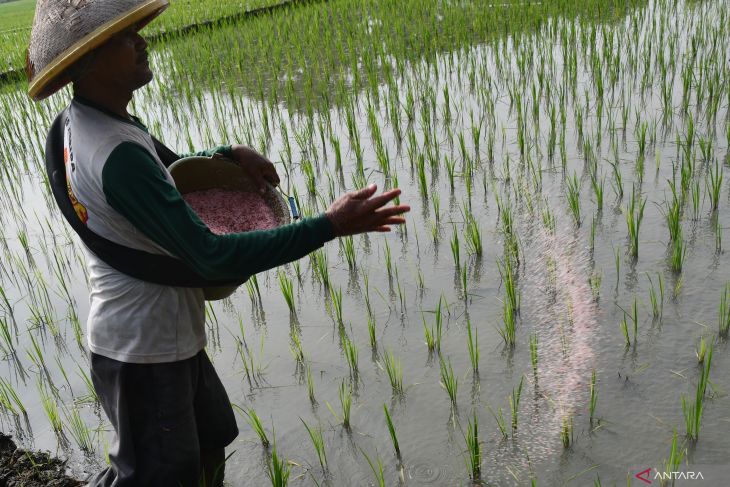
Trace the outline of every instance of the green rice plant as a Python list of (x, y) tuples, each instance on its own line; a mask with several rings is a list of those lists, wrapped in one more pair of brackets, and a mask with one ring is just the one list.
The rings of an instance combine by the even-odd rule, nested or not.
[(468, 252), (480, 256), (483, 254), (483, 247), (481, 233), (479, 226), (472, 214), (469, 214), (467, 218), (465, 236)]
[(722, 231), (723, 231), (721, 223), (719, 218), (718, 217), (715, 221), (715, 237), (716, 249), (716, 253), (721, 253), (722, 249)]
[(310, 427), (300, 416), (300, 420), (306, 429), (308, 433), (316, 452), (321, 467), (323, 471), (327, 471), (327, 459), (326, 454), (325, 443), (322, 434), (322, 429), (320, 425), (317, 429), (310, 428)]
[(681, 227), (680, 223), (681, 213), (681, 205), (675, 191), (673, 196), (672, 203), (666, 202), (666, 219), (671, 241), (675, 241), (681, 233)]
[(517, 430), (518, 424), (518, 420), (519, 406), (524, 379), (524, 376), (522, 376), (518, 385), (517, 389), (513, 388), (511, 395), (509, 399), (511, 414), (511, 425), (513, 433)]
[(497, 413), (495, 413), (491, 406), (487, 406), (490, 412), (494, 418), (496, 423), (501, 434), (504, 439), (508, 438), (508, 431), (506, 426), (506, 422), (503, 413), (502, 408), (498, 409)]
[(386, 350), (383, 356), (383, 366), (388, 376), (392, 389), (395, 394), (403, 394), (403, 387), (402, 368), (400, 360), (395, 358), (392, 353)]
[(670, 258), (670, 266), (672, 270), (676, 273), (681, 273), (683, 268), (684, 261), (686, 256), (687, 248), (685, 244), (682, 236), (682, 232), (680, 231), (678, 236), (674, 241), (672, 247), (672, 252)]
[(377, 487), (386, 487), (386, 482), (385, 482), (383, 466), (382, 462), (376, 451), (376, 463), (374, 464), (365, 452), (361, 448), (361, 451), (366, 459), (376, 479)]
[(342, 420), (344, 429), (349, 429), (351, 423), (350, 419), (351, 417), (352, 395), (352, 389), (350, 385), (345, 383), (345, 381), (342, 381), (339, 386), (338, 397), (340, 402), (342, 413)]
[(394, 449), (397, 458), (400, 459), (401, 457), (401, 453), (395, 429), (390, 415), (387, 407), (384, 403), (383, 408), (385, 414), (386, 422)]
[(507, 347), (512, 348), (515, 346), (516, 340), (516, 320), (514, 311), (507, 301), (503, 301), (503, 327), (497, 329), (498, 332), (503, 339)]
[(343, 346), (345, 355), (350, 371), (353, 376), (357, 376), (358, 370), (358, 351), (356, 345), (350, 340), (348, 336), (343, 333), (342, 337), (343, 341)]
[(591, 174), (591, 184), (594, 192), (594, 196), (596, 200), (597, 210), (599, 213), (602, 211), (604, 198), (604, 188), (605, 178), (599, 179), (595, 174)]
[(500, 276), (505, 287), (505, 293), (506, 297), (505, 301), (513, 311), (518, 311), (520, 308), (520, 295), (517, 289), (517, 279), (510, 259), (505, 257), (503, 265), (497, 260), (497, 265)]
[(537, 333), (532, 333), (529, 338), (529, 343), (531, 363), (533, 371), (533, 374), (536, 380), (538, 376), (538, 342), (539, 344)]
[(27, 415), (26, 409), (20, 397), (15, 389), (9, 381), (2, 377), (0, 377), (0, 405), (5, 409), (15, 415)]
[(6, 356), (9, 356), (15, 353), (15, 348), (12, 331), (11, 331), (9, 322), (3, 317), (0, 317), (0, 345)]
[(458, 234), (454, 225), (452, 236), (450, 243), (451, 250), (454, 263), (456, 268), (459, 269), (461, 264), (460, 261), (460, 247)]
[(723, 292), (719, 306), (718, 314), (719, 330), (719, 334), (720, 338), (726, 339), (730, 330), (730, 283), (727, 283)]
[(253, 408), (250, 408), (245, 410), (237, 406), (234, 406), (245, 415), (245, 420), (253, 430), (259, 438), (262, 444), (265, 448), (269, 448), (270, 442), (262, 423), (259, 417)]
[(330, 288), (330, 279), (329, 274), (327, 254), (324, 250), (320, 249), (310, 254), (313, 260), (315, 273), (319, 280), (325, 288)]
[(391, 251), (387, 240), (385, 240), (384, 252), (385, 264), (387, 272), (388, 277), (391, 278), (392, 276), (392, 269), (393, 265), (392, 262)]
[(703, 364), (705, 358), (707, 349), (707, 345), (704, 336), (701, 336), (695, 348), (695, 353), (699, 364)]
[(290, 351), (295, 360), (298, 365), (304, 365), (305, 358), (300, 335), (296, 330), (297, 329), (292, 329), (291, 338)]
[(330, 287), (330, 298), (332, 309), (336, 323), (340, 327), (344, 326), (343, 314), (342, 307), (342, 291), (340, 287), (335, 291), (334, 287)]
[[(682, 461), (685, 456), (687, 451), (686, 448), (679, 450), (677, 443), (677, 430), (675, 426), (673, 433), (673, 438), (668, 459), (662, 461), (664, 472), (668, 474), (672, 472), (676, 472), (680, 471)], [(668, 480), (660, 479), (660, 485), (664, 486), (668, 484)]]
[(638, 305), (636, 296), (635, 295), (632, 307), (632, 315), (631, 315), (633, 326), (633, 341), (634, 347), (637, 343), (638, 327)]
[(306, 366), (306, 376), (308, 396), (310, 401), (313, 405), (317, 402), (315, 394), (315, 386), (311, 370), (311, 364), (308, 363)]
[(477, 484), (481, 482), (481, 473), (482, 457), (481, 446), (478, 433), (478, 418), (476, 410), (474, 410), (472, 419), (469, 419), (465, 436), (465, 441), (467, 448), (467, 467), (473, 482)]
[(440, 375), (441, 377), (440, 384), (446, 391), (450, 399), (452, 406), (456, 407), (457, 401), (458, 379), (454, 374), (450, 359), (448, 362), (448, 367), (442, 356), (440, 358)]
[(603, 274), (602, 269), (597, 269), (592, 272), (589, 278), (589, 283), (591, 290), (594, 301), (598, 301), (600, 297), (600, 292)]
[(368, 315), (367, 328), (368, 326), (368, 334), (371, 348), (374, 352), (377, 348), (376, 331), (376, 323), (374, 318), (372, 315)]
[(704, 408), (704, 402), (707, 385), (708, 384), (713, 352), (713, 346), (711, 343), (707, 350), (703, 366), (700, 371), (700, 376), (696, 388), (694, 403), (687, 403), (685, 394), (681, 395), (683, 416), (685, 420), (686, 434), (691, 441), (698, 441), (702, 416)]
[(294, 295), (292, 282), (281, 269), (277, 272), (278, 280), (281, 292), (284, 297), (291, 314), (296, 312)]
[(628, 330), (627, 321), (627, 316), (626, 312), (624, 312), (622, 321), (620, 323), (620, 329), (625, 340), (625, 344), (627, 348), (631, 345), (631, 341)]
[(620, 200), (623, 198), (623, 182), (621, 170), (618, 161), (618, 155), (616, 155), (617, 159), (616, 162), (608, 162), (611, 164), (613, 177), (612, 185), (617, 199)]
[(591, 380), (590, 387), (589, 410), (589, 421), (592, 425), (595, 418), (595, 413), (597, 402), (598, 397), (598, 393), (596, 385), (596, 375), (595, 370), (592, 370)]
[(479, 353), (478, 334), (478, 330), (474, 330), (472, 334), (472, 326), (470, 321), (467, 317), (467, 346), (471, 364), (474, 375), (478, 375), (479, 369)]
[(54, 432), (58, 435), (63, 435), (63, 424), (56, 399), (53, 395), (49, 393), (41, 381), (37, 381), (37, 388), (40, 396), (43, 409), (49, 421)]
[(637, 204), (636, 191), (634, 187), (631, 194), (631, 199), (628, 207), (624, 208), (624, 213), (627, 224), (629, 237), (629, 253), (632, 257), (637, 258), (639, 249), (639, 234), (641, 223), (643, 219), (646, 198), (639, 197), (638, 207)]
[(664, 294), (664, 285), (662, 275), (660, 274), (657, 275), (657, 279), (659, 290), (659, 297), (657, 297), (657, 293), (655, 288), (654, 283), (651, 278), (647, 272), (647, 277), (649, 280), (651, 286), (650, 291), (650, 301), (652, 308), (652, 315), (654, 319), (661, 319), (663, 314)]
[(560, 432), (561, 440), (563, 445), (567, 450), (574, 441), (573, 430), (573, 420), (572, 415), (565, 414), (562, 419)]
[(554, 234), (555, 232), (556, 219), (550, 208), (547, 203), (543, 207), (542, 217), (543, 221), (543, 224), (545, 228), (549, 233)]
[(710, 168), (705, 181), (707, 192), (711, 202), (711, 211), (717, 211), (719, 204), (723, 181), (723, 169), (721, 168), (717, 159), (715, 159), (714, 170)]
[(249, 296), (251, 300), (254, 304), (258, 303), (260, 305), (262, 301), (261, 294), (256, 275), (252, 275), (246, 282), (246, 285)]
[(425, 157), (423, 154), (419, 154), (416, 160), (416, 164), (418, 180), (418, 184), (420, 193), (423, 198), (428, 198), (428, 184), (426, 176), (425, 165)]
[(438, 224), (440, 221), (440, 198), (438, 193), (434, 193), (431, 198), (432, 207), (433, 209), (435, 222)]
[(429, 352), (440, 351), (442, 336), (442, 314), (441, 310), (442, 306), (442, 299), (440, 296), (435, 315), (435, 325), (429, 328), (426, 323), (425, 317), (422, 315), (425, 339)]
[(699, 220), (700, 204), (700, 193), (701, 195), (700, 186), (700, 181), (695, 181), (691, 186), (692, 191), (691, 196), (692, 205), (693, 213), (693, 220)]
[(567, 185), (567, 191), (566, 195), (570, 211), (574, 217), (575, 225), (579, 227), (581, 223), (580, 200), (580, 185), (576, 173), (574, 172), (573, 176), (566, 179)]
[(267, 468), (266, 473), (271, 483), (272, 487), (286, 487), (288, 484), (291, 471), (288, 461), (283, 457), (278, 454), (276, 443), (274, 439), (270, 458), (267, 458)]
[(354, 240), (352, 236), (347, 236), (340, 239), (340, 245), (345, 256), (350, 270), (355, 270), (357, 266), (356, 263), (356, 252), (354, 246)]
[(317, 191), (316, 190), (317, 185), (316, 182), (316, 175), (313, 166), (311, 162), (306, 160), (301, 163), (301, 169), (305, 179), (307, 189), (310, 195), (315, 195)]
[(77, 408), (71, 408), (71, 410), (64, 410), (64, 414), (68, 422), (68, 430), (70, 434), (75, 441), (80, 450), (86, 453), (93, 453), (95, 449), (92, 437), (92, 432), (85, 423), (81, 417)]

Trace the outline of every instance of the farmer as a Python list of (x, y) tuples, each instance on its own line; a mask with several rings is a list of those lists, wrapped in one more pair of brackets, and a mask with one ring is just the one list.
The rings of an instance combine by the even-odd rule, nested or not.
[[(222, 485), (225, 448), (239, 433), (229, 399), (204, 350), (206, 344), (203, 290), (186, 277), (179, 286), (169, 283), (170, 276), (132, 277), (150, 270), (139, 262), (177, 266), (203, 282), (241, 281), (256, 273), (300, 258), (336, 237), (374, 231), (390, 231), (390, 225), (402, 224), (409, 207), (387, 205), (401, 193), (397, 189), (375, 196), (375, 185), (341, 196), (321, 215), (273, 230), (220, 236), (212, 234), (181, 198), (163, 161), (173, 153), (152, 138), (141, 121), (126, 111), (135, 91), (154, 78), (148, 61), (147, 44), (138, 31), (168, 7), (168, 0), (38, 0), (28, 55), (29, 96), (41, 101), (72, 82), (74, 98), (50, 130), (46, 158), (49, 169), (61, 157), (61, 171), (48, 171), (59, 208), (86, 245), (90, 292), (88, 334), (92, 379), (106, 414), (117, 435), (109, 451), (110, 467), (91, 478), (89, 486), (172, 486)], [(251, 149), (238, 144), (211, 149), (233, 160), (263, 187), (266, 181), (275, 185), (280, 181), (272, 162)]]

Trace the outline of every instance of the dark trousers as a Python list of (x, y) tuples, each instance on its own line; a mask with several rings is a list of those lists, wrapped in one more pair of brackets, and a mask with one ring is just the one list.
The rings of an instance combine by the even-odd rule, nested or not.
[(218, 469), (215, 485), (222, 485), (224, 449), (239, 434), (233, 411), (226, 392), (205, 352), (201, 351), (192, 358), (176, 362), (156, 364), (138, 364), (124, 363), (95, 354), (91, 354), (91, 370), (93, 383), (104, 410), (116, 433), (113, 445), (109, 452), (110, 466), (92, 478), (89, 487), (196, 487), (200, 484), (201, 472), (206, 469), (207, 486), (211, 487), (212, 469)]

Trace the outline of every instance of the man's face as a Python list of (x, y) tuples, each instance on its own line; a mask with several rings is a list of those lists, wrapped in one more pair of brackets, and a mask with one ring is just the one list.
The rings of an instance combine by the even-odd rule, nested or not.
[(108, 41), (97, 49), (92, 70), (95, 77), (110, 88), (133, 91), (152, 81), (153, 74), (150, 68), (147, 51), (147, 42), (137, 31), (136, 27), (132, 27), (115, 35)]

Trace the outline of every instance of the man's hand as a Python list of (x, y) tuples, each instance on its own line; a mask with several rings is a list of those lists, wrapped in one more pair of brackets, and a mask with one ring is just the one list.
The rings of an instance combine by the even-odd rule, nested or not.
[(250, 177), (254, 180), (261, 193), (265, 192), (267, 181), (276, 187), (280, 183), (280, 179), (272, 162), (265, 157), (249, 147), (242, 145), (234, 144), (232, 147), (233, 158), (246, 173)]
[(372, 184), (360, 190), (347, 193), (334, 201), (326, 211), (326, 215), (332, 223), (337, 237), (369, 232), (390, 232), (390, 225), (401, 224), (405, 223), (405, 217), (399, 216), (411, 210), (408, 205), (384, 206), (401, 194), (400, 189), (392, 189), (378, 196), (373, 196), (378, 185)]

